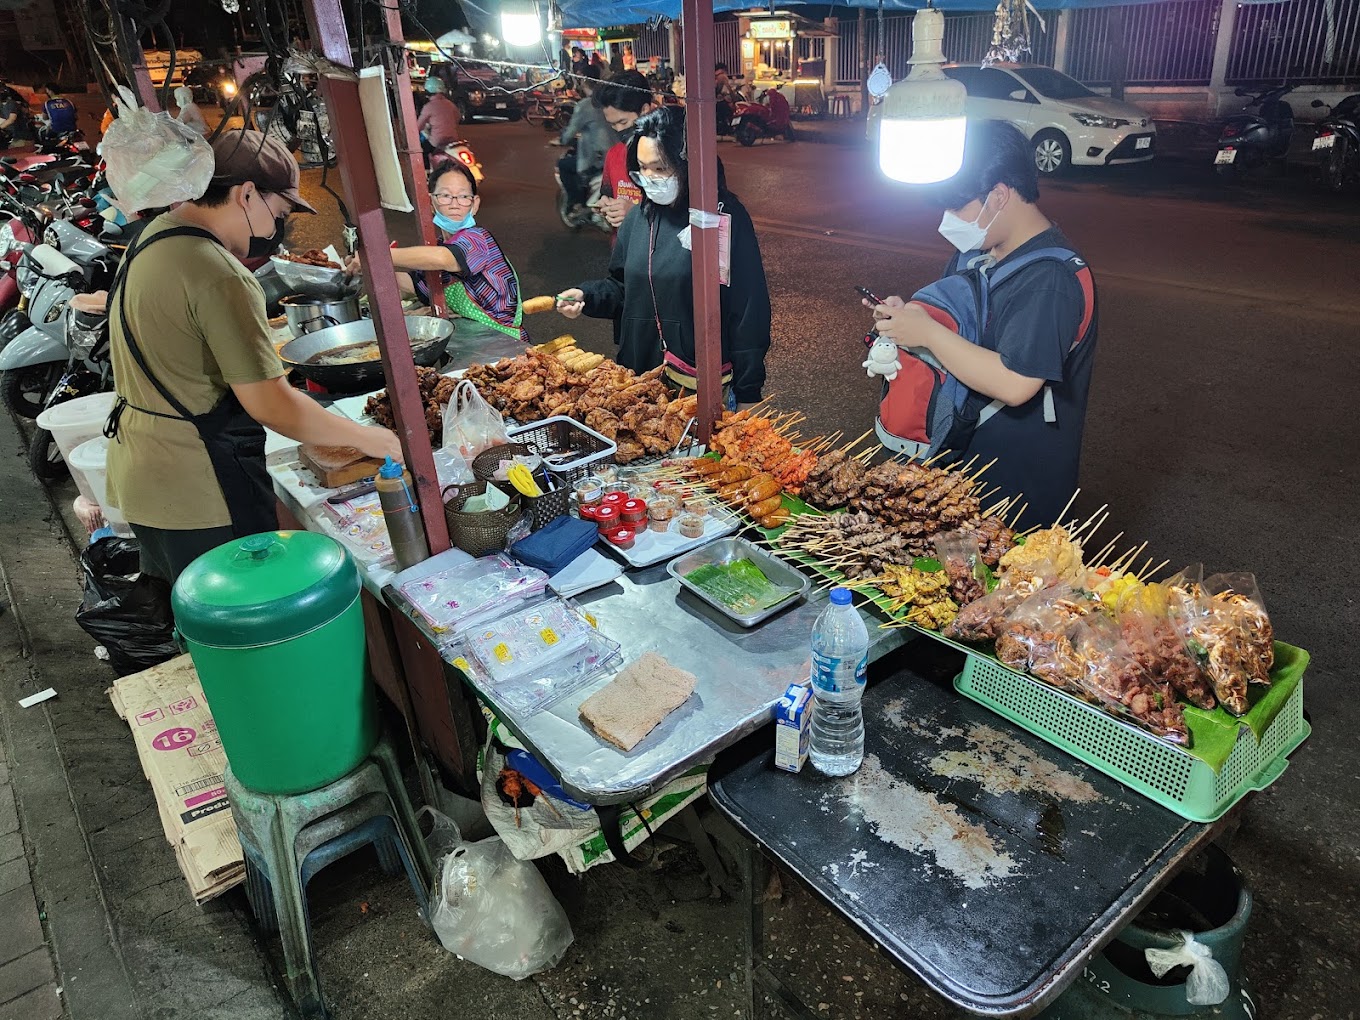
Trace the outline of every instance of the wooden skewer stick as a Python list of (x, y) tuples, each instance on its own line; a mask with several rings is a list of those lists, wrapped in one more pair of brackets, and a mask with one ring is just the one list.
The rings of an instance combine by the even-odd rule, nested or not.
[(922, 467), (930, 467), (937, 461), (951, 453), (953, 451), (944, 450), (928, 460), (922, 462)]
[(1104, 559), (1113, 549), (1124, 533), (1121, 531), (1105, 546), (1093, 557), (1089, 564), (1092, 568), (1099, 567), (1102, 563)]
[(1171, 560), (1167, 559), (1155, 567), (1145, 573), (1140, 579), (1146, 582), (1150, 581), (1156, 575), (1162, 572), (1169, 564)]
[(1010, 501), (1010, 497), (1006, 497), (982, 512), (982, 517), (992, 517), (999, 513), (1003, 514), (1009, 510)]
[(970, 477), (970, 481), (975, 482), (987, 470), (996, 463), (998, 458), (995, 458), (986, 464)]
[(1108, 509), (1108, 503), (1103, 505), (1096, 511), (1084, 522), (1074, 530), (1068, 533), (1074, 537), (1086, 529), (1100, 514)]
[[(1018, 509), (1012, 518), (1008, 521), (1008, 526), (1013, 529), (1019, 522), (1022, 517), (1024, 512), (1028, 507), (1028, 503), (1026, 500)], [(1023, 494), (1016, 495), (1017, 502), (1022, 498)]]
[(872, 434), (874, 431), (872, 428), (867, 430), (857, 438), (841, 449), (841, 452), (847, 454)]
[(1074, 492), (1067, 503), (1057, 516), (1052, 526), (1056, 528), (1063, 519), (1081, 491), (1079, 486)]
[(1146, 548), (1147, 543), (1145, 540), (1141, 545), (1131, 550), (1114, 562), (1111, 566), (1112, 571), (1127, 572), (1129, 564), (1133, 562)]
[(979, 455), (975, 454), (965, 465), (958, 469), (960, 473), (966, 473), (969, 469), (976, 461)]

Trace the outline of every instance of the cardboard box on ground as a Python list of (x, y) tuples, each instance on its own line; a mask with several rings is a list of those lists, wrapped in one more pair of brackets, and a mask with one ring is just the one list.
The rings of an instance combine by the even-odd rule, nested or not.
[(196, 902), (201, 904), (244, 881), (243, 857), (224, 784), (225, 754), (190, 656), (182, 655), (158, 666), (120, 679), (107, 691), (117, 713), (131, 729), (143, 769), (153, 789), (165, 833)]

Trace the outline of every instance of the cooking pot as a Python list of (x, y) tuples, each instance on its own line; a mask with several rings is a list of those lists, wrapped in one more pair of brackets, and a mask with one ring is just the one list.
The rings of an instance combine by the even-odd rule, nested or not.
[(361, 317), (359, 295), (330, 298), (304, 294), (293, 294), (280, 299), (280, 303), (290, 328), (296, 337), (332, 326), (358, 321)]
[[(318, 364), (308, 362), (327, 352), (376, 340), (376, 330), (372, 319), (360, 319), (355, 321), (310, 332), (284, 345), (280, 351), (281, 361), (332, 393), (351, 394), (370, 392), (385, 386), (385, 376), (381, 360), (347, 361)], [(405, 321), (415, 365), (434, 366), (443, 356), (446, 343), (455, 326), (450, 320), (425, 316), (406, 316)]]

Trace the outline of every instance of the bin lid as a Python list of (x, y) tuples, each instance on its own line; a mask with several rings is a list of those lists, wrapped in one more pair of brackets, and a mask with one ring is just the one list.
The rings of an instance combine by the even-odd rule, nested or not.
[(174, 585), (172, 602), (177, 628), (184, 637), (201, 644), (219, 647), (247, 647), (278, 643), (309, 632), (334, 620), (353, 603), (361, 587), (358, 570), (344, 549), (330, 537), (305, 531), (277, 531), (239, 538), (201, 555), (186, 568)]

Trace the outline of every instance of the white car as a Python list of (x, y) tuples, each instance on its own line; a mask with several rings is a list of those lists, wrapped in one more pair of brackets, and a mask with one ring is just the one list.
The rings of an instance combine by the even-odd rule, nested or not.
[(963, 84), (967, 91), (966, 112), (969, 119), (996, 119), (1016, 125), (1033, 143), (1036, 167), (1041, 175), (1050, 176), (1063, 172), (1071, 165), (1107, 165), (1150, 161), (1155, 154), (1156, 129), (1149, 114), (1136, 106), (1099, 95), (1066, 74), (1046, 66), (1027, 64), (995, 64), (985, 67), (953, 64), (944, 68), (945, 74)]

